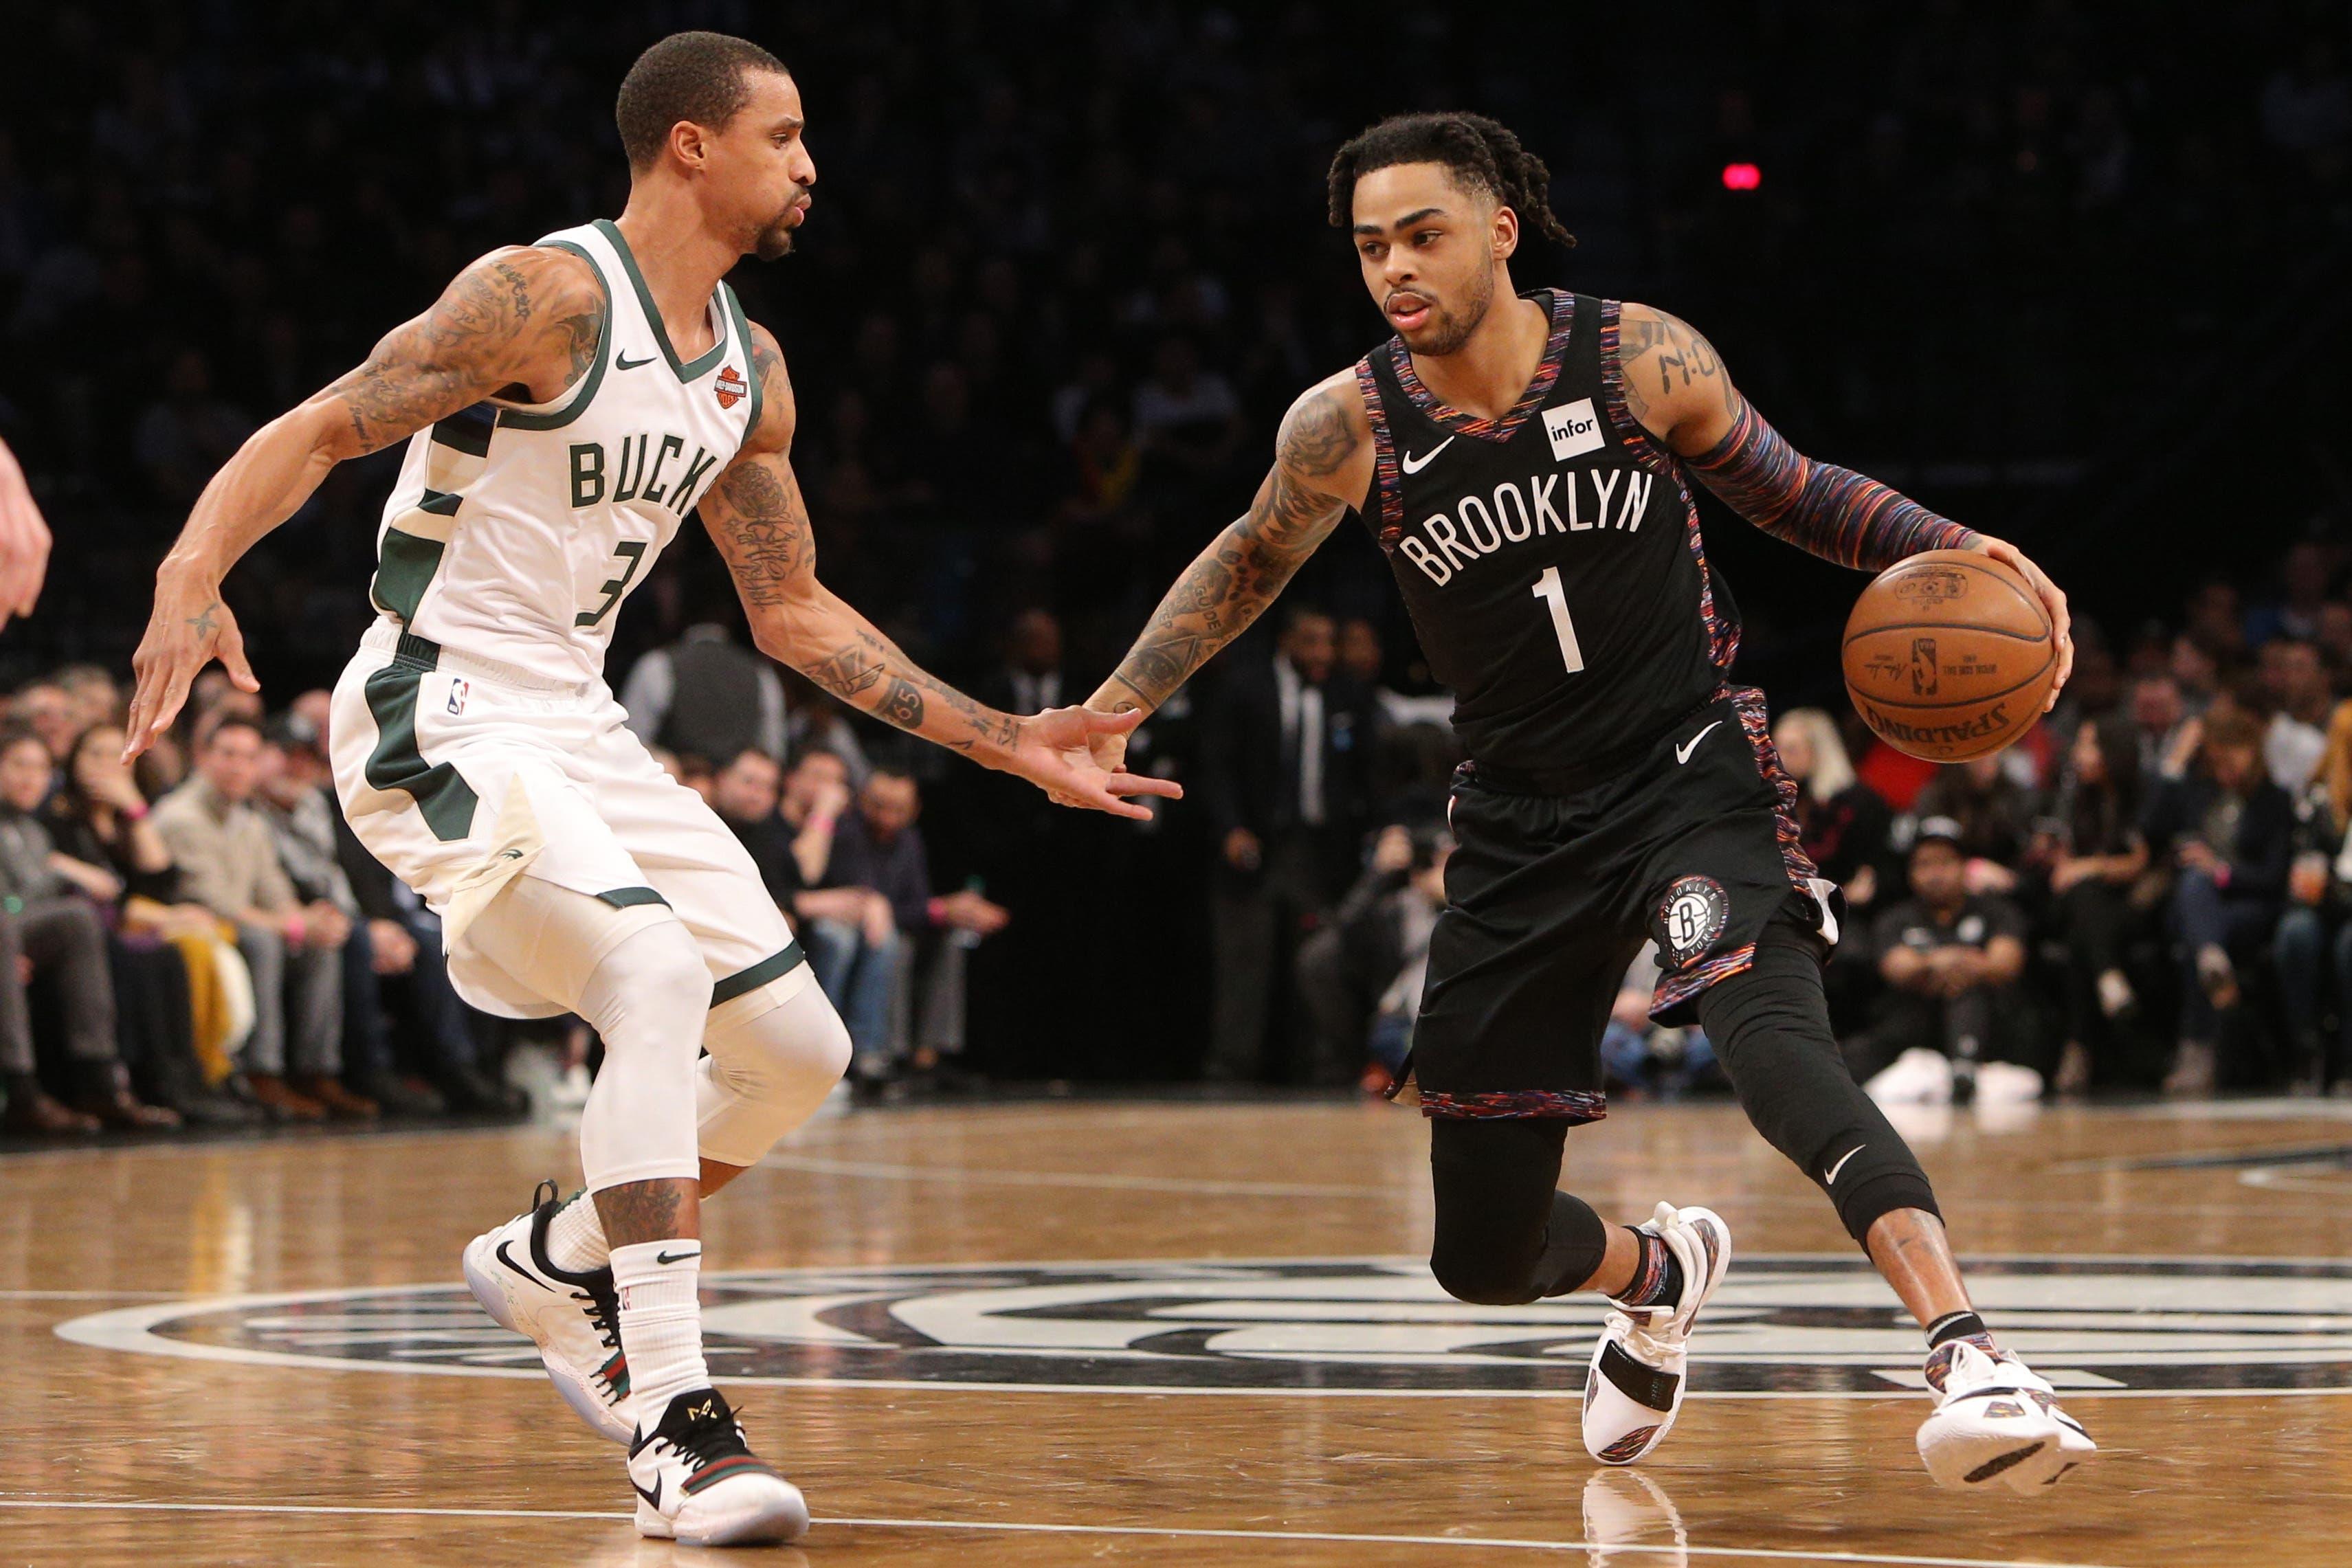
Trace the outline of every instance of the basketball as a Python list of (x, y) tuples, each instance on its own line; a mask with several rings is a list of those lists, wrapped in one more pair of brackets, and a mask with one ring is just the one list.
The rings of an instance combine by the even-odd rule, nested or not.
[(1883, 572), (1863, 591), (1848, 619), (1842, 647), (1844, 680), (1856, 709), (1873, 731), (1903, 752), (1927, 760), (1954, 763), (2000, 751), (2020, 737), (2040, 716), (2059, 667), (2053, 623), (2032, 586), (2012, 568), (1974, 550), (1943, 549), (1912, 556)]

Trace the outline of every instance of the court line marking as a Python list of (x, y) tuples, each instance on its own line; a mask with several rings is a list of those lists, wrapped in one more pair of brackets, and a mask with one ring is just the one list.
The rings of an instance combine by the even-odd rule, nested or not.
[[(1426, 1184), (1376, 1184), (1323, 1185), (1243, 1182), (1202, 1178), (1007, 1169), (958, 1165), (918, 1165), (876, 1160), (857, 1160), (779, 1150), (767, 1155), (754, 1172), (786, 1169), (858, 1179), (1012, 1186), (1071, 1190), (1106, 1189), (1243, 1197), (1413, 1201)], [(1968, 1210), (2062, 1215), (2106, 1212), (2115, 1206), (2106, 1202), (2050, 1202), (1979, 1195), (1960, 1200)], [(2135, 1215), (2195, 1218), (2250, 1213), (2255, 1206), (2210, 1202), (2194, 1204), (2132, 1205)], [(1768, 1208), (1817, 1210), (1822, 1202), (1818, 1196), (1743, 1194), (1724, 1203), (1727, 1210)], [(1596, 1169), (1594, 1186), (1629, 1177), (1633, 1172), (1612, 1174)]]
[[(151, 1332), (159, 1322), (195, 1313), (450, 1292), (464, 1288), (452, 1281), (175, 1299), (159, 1306), (129, 1307), (58, 1322), (50, 1332), (68, 1343), (127, 1354), (173, 1356), (242, 1366), (533, 1380), (546, 1376), (542, 1367), (365, 1360), (252, 1349), (170, 1338)], [(1441, 1399), (1582, 1399), (1582, 1384), (1553, 1389), (1437, 1389), (1187, 1386), (772, 1377), (733, 1375), (721, 1370), (719, 1381), (744, 1385), (832, 1392), (860, 1391), (1216, 1397)], [(735, 1278), (805, 1274), (887, 1276), (906, 1271), (983, 1273), (1001, 1270), (1076, 1269), (1155, 1263), (1180, 1265), (1356, 1264), (1380, 1260), (1360, 1255), (1278, 1258), (1010, 1260), (984, 1262), (815, 1265), (730, 1271)], [(2067, 1399), (2114, 1398), (2344, 1397), (2352, 1395), (2352, 1385), (2336, 1386), (2181, 1389), (2070, 1388)], [(1920, 1389), (1894, 1386), (1879, 1390), (1685, 1390), (1686, 1400), (1919, 1400)], [(2338, 1267), (2344, 1260), (2333, 1258), (2134, 1254), (2081, 1254), (2075, 1261), (2171, 1264), (2259, 1262), (2275, 1265)], [(1851, 1252), (1790, 1252), (1768, 1254), (1778, 1262), (1851, 1262)], [(2042, 1254), (1971, 1253), (1963, 1262), (2031, 1262), (2047, 1258)], [(1420, 1259), (1398, 1255), (1388, 1261), (1419, 1266)]]
[[(1560, 1552), (1601, 1551), (1633, 1555), (1853, 1563), (1891, 1568), (2113, 1568), (2101, 1564), (2015, 1558), (1995, 1559), (1672, 1543), (1633, 1544), (1517, 1538), (1385, 1533), (908, 1519), (880, 1517), (844, 1517), (813, 1519), (815, 1527), (1216, 1540), (1362, 1545), (1424, 1546)], [(309, 1515), (533, 1519), (627, 1522), (634, 1515), (581, 1511), (78, 1500), (0, 1498), (0, 1508), (96, 1511), (213, 1512)]]

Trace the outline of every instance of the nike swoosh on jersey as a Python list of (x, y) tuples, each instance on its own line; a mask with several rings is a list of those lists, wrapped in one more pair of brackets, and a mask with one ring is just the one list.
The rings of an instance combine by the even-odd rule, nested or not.
[(614, 363), (614, 370), (625, 371), (639, 367), (655, 362), (656, 355), (634, 361), (628, 359), (624, 351), (617, 355)]
[(1418, 474), (1437, 457), (1456, 438), (1450, 437), (1425, 455), (1418, 457), (1408, 452), (1402, 456), (1402, 465), (1403, 473), (1408, 476)]
[(1723, 721), (1718, 720), (1710, 723), (1687, 742), (1675, 747), (1675, 754), (1678, 764), (1685, 764), (1696, 748), (1714, 728), (1718, 727)]
[(1823, 1185), (1833, 1185), (1838, 1175), (1851, 1159), (1867, 1147), (1866, 1144), (1855, 1147), (1841, 1157), (1829, 1168)]

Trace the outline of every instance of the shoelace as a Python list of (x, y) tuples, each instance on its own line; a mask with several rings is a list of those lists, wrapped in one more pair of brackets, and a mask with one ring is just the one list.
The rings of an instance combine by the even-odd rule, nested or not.
[(1673, 1313), (1654, 1310), (1646, 1310), (1640, 1312), (1612, 1312), (1608, 1316), (1605, 1325), (1612, 1331), (1622, 1333), (1631, 1352), (1640, 1360), (1663, 1360), (1679, 1347), (1676, 1337), (1654, 1332), (1653, 1325), (1661, 1320), (1670, 1324), (1673, 1320)]
[(691, 1474), (719, 1459), (749, 1454), (748, 1444), (736, 1413), (732, 1412), (723, 1418), (716, 1415), (688, 1423), (683, 1431), (674, 1437), (657, 1433), (656, 1440), (666, 1443), (686, 1462)]

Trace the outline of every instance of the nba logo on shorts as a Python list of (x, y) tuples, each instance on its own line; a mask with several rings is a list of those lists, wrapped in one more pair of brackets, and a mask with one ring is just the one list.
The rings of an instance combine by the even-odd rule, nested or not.
[(1560, 461), (1598, 449), (1603, 441), (1592, 399), (1587, 398), (1571, 403), (1544, 411), (1544, 423), (1555, 461)]
[(1687, 876), (1672, 883), (1657, 912), (1654, 935), (1677, 965), (1704, 953), (1721, 936), (1727, 920), (1728, 900), (1720, 884), (1707, 876)]
[(452, 677), (446, 702), (446, 711), (453, 715), (462, 715), (469, 689), (469, 683), (462, 677)]

